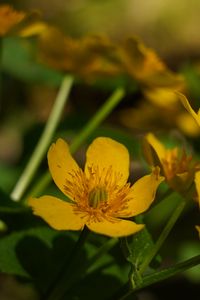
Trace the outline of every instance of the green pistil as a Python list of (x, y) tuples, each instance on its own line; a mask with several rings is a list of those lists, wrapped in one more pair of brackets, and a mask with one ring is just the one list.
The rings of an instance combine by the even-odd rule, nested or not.
[(89, 194), (88, 200), (89, 204), (90, 207), (97, 208), (102, 201), (104, 202), (107, 201), (108, 197), (108, 193), (107, 192), (104, 188), (98, 187), (96, 188), (94, 188)]

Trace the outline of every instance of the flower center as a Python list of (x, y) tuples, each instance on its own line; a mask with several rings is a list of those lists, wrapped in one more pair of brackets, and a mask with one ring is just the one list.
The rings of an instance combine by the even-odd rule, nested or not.
[(108, 198), (108, 194), (106, 190), (104, 188), (100, 187), (95, 187), (95, 188), (91, 190), (89, 194), (88, 199), (89, 206), (95, 208), (99, 207), (100, 203), (102, 202), (106, 202)]

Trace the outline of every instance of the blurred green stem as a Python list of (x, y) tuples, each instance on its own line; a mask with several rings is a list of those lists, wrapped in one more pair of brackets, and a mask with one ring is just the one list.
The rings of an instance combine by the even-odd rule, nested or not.
[(139, 270), (140, 275), (144, 272), (149, 265), (152, 260), (158, 252), (161, 247), (171, 231), (171, 230), (180, 216), (186, 204), (186, 200), (182, 200), (178, 205), (172, 214), (164, 228), (154, 246), (150, 252), (146, 257), (140, 267)]
[(65, 76), (62, 82), (51, 113), (49, 117), (43, 132), (28, 163), (25, 168), (22, 174), (14, 188), (11, 194), (11, 198), (15, 201), (20, 201), (20, 200), (38, 168), (40, 163), (44, 156), (47, 150), (50, 143), (59, 121), (63, 111), (63, 109), (67, 101), (69, 93), (71, 89), (73, 81), (73, 76)]
[(200, 264), (200, 255), (196, 255), (198, 256), (193, 257), (182, 262), (176, 264), (170, 267), (146, 276), (143, 279), (143, 283), (134, 289), (129, 291), (123, 295), (124, 296), (119, 297), (115, 295), (114, 297), (110, 298), (110, 300), (121, 300), (130, 299), (130, 296), (133, 295), (140, 290), (141, 290), (146, 287), (151, 285), (162, 281), (172, 277), (187, 270)]
[(128, 242), (127, 237), (123, 237), (125, 238), (120, 238), (120, 242), (123, 253), (126, 259), (130, 266), (130, 271), (128, 276), (129, 278), (129, 285), (130, 289), (134, 289), (135, 288), (142, 283), (142, 278), (140, 274), (137, 269), (136, 265), (133, 261), (132, 256), (132, 251), (129, 246)]
[[(72, 154), (77, 151), (83, 142), (87, 140), (87, 139), (94, 131), (106, 118), (118, 104), (121, 101), (125, 94), (125, 90), (121, 87), (116, 89), (103, 105), (97, 112), (89, 121), (82, 130), (71, 143), (70, 148)], [(51, 177), (48, 171), (41, 176), (41, 177), (36, 184), (31, 190), (27, 197), (26, 198), (30, 196), (36, 196), (50, 183), (51, 179)]]

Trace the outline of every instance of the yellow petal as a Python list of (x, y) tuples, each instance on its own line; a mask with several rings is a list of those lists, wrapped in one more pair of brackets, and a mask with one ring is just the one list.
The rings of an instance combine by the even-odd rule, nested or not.
[(121, 237), (131, 235), (141, 230), (144, 226), (143, 224), (137, 224), (131, 221), (118, 219), (116, 218), (114, 218), (110, 220), (111, 221), (106, 220), (99, 222), (94, 222), (86, 223), (86, 225), (90, 230), (95, 232), (101, 234), (111, 237)]
[(39, 198), (31, 198), (28, 200), (28, 204), (32, 207), (34, 214), (41, 217), (53, 228), (59, 230), (79, 230), (83, 229), (84, 225), (83, 217), (82, 219), (80, 215), (81, 214), (78, 214), (74, 213), (73, 204), (70, 204), (55, 197), (49, 196), (43, 196)]
[(200, 226), (196, 225), (195, 228), (197, 229), (199, 236), (200, 239)]
[(176, 118), (176, 123), (178, 128), (179, 127), (183, 133), (190, 137), (195, 137), (199, 136), (200, 130), (199, 132), (199, 127), (197, 123), (192, 116), (193, 115), (187, 114), (189, 113), (185, 111), (180, 113), (179, 113)]
[(176, 92), (183, 105), (186, 109), (192, 116), (200, 127), (200, 116), (199, 112), (197, 113), (193, 110), (188, 100), (187, 99), (182, 93)]
[(46, 30), (47, 30), (47, 24), (41, 21), (34, 21), (36, 22), (32, 22), (20, 30), (19, 33), (21, 37), (28, 37), (36, 35), (40, 35), (42, 33)]
[(153, 148), (157, 155), (160, 161), (164, 158), (165, 158), (166, 152), (166, 150), (163, 144), (151, 133), (150, 133), (145, 136), (145, 138), (146, 140), (152, 148)]
[(148, 100), (149, 100), (155, 105), (161, 108), (162, 109), (168, 109), (172, 107), (173, 105), (174, 109), (179, 103), (179, 101), (177, 101), (177, 95), (175, 94), (173, 89), (165, 87), (158, 87), (154, 88), (149, 88), (145, 89), (144, 93)]
[(98, 166), (100, 174), (101, 174), (103, 170), (111, 167), (114, 172), (122, 174), (118, 182), (119, 185), (124, 185), (127, 181), (129, 174), (129, 155), (128, 151), (125, 146), (118, 142), (110, 138), (104, 137), (96, 138), (88, 148), (86, 155), (86, 160), (85, 171), (88, 175), (88, 168), (94, 166)]
[(156, 191), (159, 185), (164, 179), (164, 177), (159, 176), (159, 169), (158, 167), (153, 170), (153, 172), (149, 175), (144, 176), (137, 181), (135, 183), (131, 188), (131, 190), (127, 197), (127, 198), (131, 198), (130, 199), (127, 204), (128, 208), (124, 211), (124, 215), (122, 211), (122, 217), (128, 217), (137, 215), (141, 213), (142, 213), (148, 209), (154, 200), (155, 198)]
[(195, 173), (195, 181), (194, 179), (196, 188), (197, 194), (197, 200), (199, 204), (199, 208), (200, 206), (200, 171), (199, 171)]
[(11, 6), (4, 4), (2, 5), (0, 5), (0, 36), (2, 36), (9, 32), (12, 28), (22, 21), (25, 17), (25, 13), (21, 11), (17, 11), (12, 8)]
[(54, 181), (58, 187), (63, 193), (67, 195), (66, 191), (65, 190), (66, 181), (72, 179), (70, 173), (74, 173), (72, 172), (80, 169), (79, 167), (71, 155), (68, 144), (62, 139), (58, 139), (55, 144), (54, 142), (49, 149), (48, 154), (48, 159), (49, 169), (51, 173), (52, 177)]

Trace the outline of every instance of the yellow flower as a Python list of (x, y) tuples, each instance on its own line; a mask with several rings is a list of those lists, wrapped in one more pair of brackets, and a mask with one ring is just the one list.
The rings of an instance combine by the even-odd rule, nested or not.
[(199, 127), (200, 125), (200, 108), (197, 113), (193, 110), (189, 102), (185, 96), (186, 95), (184, 95), (181, 93), (177, 92), (176, 94), (180, 97), (179, 98), (181, 101), (183, 105), (190, 114), (194, 119), (198, 125)]
[(116, 76), (121, 74), (122, 72), (121, 66), (119, 60), (116, 55), (116, 47), (106, 36), (100, 35), (90, 35), (77, 39), (64, 35), (58, 28), (51, 26), (46, 26), (46, 29), (42, 31), (39, 37), (39, 54), (41, 61), (56, 69), (74, 73), (88, 80), (101, 76)]
[(193, 162), (192, 156), (187, 156), (184, 150), (177, 147), (171, 149), (167, 149), (151, 132), (145, 136), (143, 145), (143, 149), (146, 160), (152, 167), (156, 165), (160, 166), (162, 175), (164, 175), (166, 180), (171, 188), (178, 192), (183, 193), (181, 192), (187, 191), (190, 187), (194, 179), (195, 172), (199, 169), (199, 165)]
[(120, 122), (124, 125), (131, 129), (134, 129), (142, 131), (154, 131), (160, 128), (167, 130), (177, 128), (182, 131), (186, 135), (191, 137), (195, 137), (200, 134), (199, 127), (196, 123), (192, 116), (186, 112), (181, 104), (178, 96), (172, 88), (164, 88), (152, 87), (143, 89), (143, 93), (146, 99), (140, 99), (140, 103), (136, 107), (132, 108), (125, 109), (119, 112)]
[(86, 225), (91, 231), (113, 237), (127, 236), (137, 232), (143, 228), (144, 224), (137, 224), (132, 221), (123, 219), (140, 214), (148, 209), (155, 197), (156, 190), (163, 178), (159, 176), (159, 168), (155, 168), (152, 173), (141, 178), (132, 187), (127, 181), (129, 174), (129, 154), (125, 146), (109, 138), (104, 137), (100, 137), (95, 139), (88, 149), (86, 155), (86, 162), (84, 172), (72, 157), (70, 153), (68, 144), (62, 139), (58, 139), (56, 143), (52, 144), (48, 152), (48, 162), (50, 171), (54, 181), (58, 187), (70, 200), (70, 202), (63, 201), (53, 196), (43, 196), (39, 198), (31, 198), (28, 204), (32, 207), (35, 214), (43, 218), (49, 225), (58, 230), (82, 230)]
[(8, 32), (15, 26), (22, 21), (25, 17), (25, 13), (14, 10), (11, 6), (7, 5), (0, 5), (0, 36), (4, 36)]
[(127, 73), (146, 87), (166, 87), (170, 88), (177, 89), (184, 84), (184, 80), (182, 76), (171, 71), (159, 57), (153, 49), (147, 47), (139, 38), (135, 37), (130, 37), (123, 42), (119, 47), (119, 55), (123, 66)]

